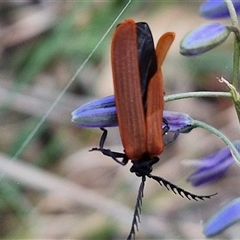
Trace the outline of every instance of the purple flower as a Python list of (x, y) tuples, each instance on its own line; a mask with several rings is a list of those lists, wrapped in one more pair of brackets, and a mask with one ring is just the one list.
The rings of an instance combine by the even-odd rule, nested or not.
[(72, 112), (72, 121), (82, 127), (92, 128), (96, 127), (100, 128), (101, 127), (113, 127), (118, 126), (114, 96), (109, 96), (88, 103), (78, 108)]
[[(226, 147), (210, 155), (199, 160), (199, 166), (197, 170), (192, 174), (188, 177), (187, 181), (191, 183), (195, 187), (220, 179), (228, 169), (235, 161), (228, 147)], [(236, 141), (233, 143), (237, 150), (240, 152), (240, 141)]]
[(208, 24), (201, 26), (196, 29), (195, 29), (190, 32), (184, 37), (180, 43), (180, 52), (182, 55), (191, 56), (198, 55), (200, 54), (208, 51), (225, 41), (229, 35), (231, 31), (229, 27), (222, 25), (218, 23), (214, 23), (212, 24)]
[[(202, 16), (209, 19), (213, 19), (230, 17), (230, 15), (227, 6), (224, 1), (225, 0), (207, 0), (200, 6), (200, 10), (199, 11)], [(232, 0), (234, 6), (237, 14), (239, 14), (240, 12), (240, 1), (238, 0)]]
[(240, 198), (236, 198), (230, 202), (222, 208), (208, 220), (204, 227), (203, 233), (208, 237), (212, 237), (220, 233), (227, 228), (232, 225), (236, 222), (240, 220)]
[[(188, 133), (194, 128), (192, 124), (193, 119), (188, 115), (187, 114), (173, 111), (169, 111), (165, 110), (163, 112), (163, 118), (167, 121), (170, 128), (169, 131), (172, 132), (177, 132), (179, 131), (181, 133)], [(164, 122), (163, 124), (163, 128), (165, 126)]]
[[(118, 126), (115, 102), (114, 96), (108, 96), (88, 103), (78, 108), (72, 112), (72, 121), (78, 125), (82, 127), (94, 128), (95, 127), (113, 127)], [(193, 119), (189, 115), (182, 113), (170, 111), (164, 111), (163, 116), (168, 122), (170, 128), (169, 131), (174, 132), (186, 133), (191, 131), (193, 127), (192, 124)], [(165, 125), (163, 122), (163, 128)]]

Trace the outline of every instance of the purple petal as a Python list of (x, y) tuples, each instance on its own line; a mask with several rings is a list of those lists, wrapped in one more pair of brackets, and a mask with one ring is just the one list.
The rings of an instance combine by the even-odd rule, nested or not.
[(113, 127), (118, 126), (117, 119), (115, 103), (114, 96), (109, 96), (88, 103), (78, 108), (72, 112), (72, 121), (78, 125), (82, 127), (86, 127), (90, 128), (99, 127), (97, 128), (104, 127)]
[[(210, 19), (214, 19), (230, 17), (230, 15), (227, 7), (224, 1), (225, 0), (208, 0), (204, 2), (200, 7), (199, 13), (204, 17)], [(232, 0), (234, 6), (237, 14), (240, 14), (240, 1), (238, 0)]]
[[(72, 121), (82, 127), (87, 127), (91, 128), (96, 127), (113, 127), (118, 126), (115, 102), (114, 96), (109, 96), (107, 97), (90, 102), (80, 107), (72, 112)], [(192, 124), (193, 119), (189, 115), (182, 113), (170, 111), (164, 111), (163, 116), (168, 122), (170, 128), (169, 132), (175, 132), (179, 131), (181, 133), (186, 133), (191, 131), (193, 127)], [(165, 125), (163, 123), (163, 128)]]
[(190, 32), (184, 37), (180, 43), (180, 52), (182, 55), (191, 56), (198, 55), (200, 54), (208, 51), (225, 41), (229, 35), (231, 31), (229, 27), (222, 25), (218, 23), (212, 23), (214, 24), (209, 24), (201, 26), (198, 28)]
[[(170, 128), (169, 131), (171, 132), (175, 132), (179, 131), (181, 133), (186, 133), (190, 132), (193, 128), (192, 123), (193, 119), (188, 115), (187, 114), (173, 111), (169, 111), (165, 110), (163, 112), (163, 117), (168, 123)], [(163, 124), (163, 128), (165, 125), (166, 124)]]
[[(192, 174), (188, 177), (187, 181), (190, 182), (194, 187), (199, 186), (210, 182), (215, 181), (222, 177), (228, 169), (234, 162), (234, 160), (228, 147), (225, 147), (217, 152), (199, 160), (199, 168)], [(240, 153), (240, 141), (235, 141), (234, 145)]]
[(240, 220), (240, 198), (237, 198), (233, 200), (226, 205), (219, 211), (208, 220), (204, 227), (203, 233), (208, 237), (212, 237), (220, 233), (227, 228), (232, 225), (236, 222)]

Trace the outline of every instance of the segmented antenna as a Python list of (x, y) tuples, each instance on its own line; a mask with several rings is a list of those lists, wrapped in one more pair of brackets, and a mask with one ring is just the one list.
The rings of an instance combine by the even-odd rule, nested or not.
[(135, 239), (135, 235), (136, 229), (138, 232), (138, 223), (140, 223), (141, 208), (142, 204), (143, 194), (146, 178), (145, 176), (142, 176), (142, 181), (139, 187), (138, 194), (137, 198), (134, 212), (133, 217), (131, 228), (130, 232), (127, 238), (127, 240)]
[(170, 190), (176, 194), (177, 194), (184, 198), (184, 197), (188, 199), (188, 200), (192, 200), (192, 199), (196, 201), (201, 200), (209, 199), (213, 196), (217, 194), (218, 193), (216, 193), (209, 195), (196, 195), (189, 192), (185, 190), (170, 182), (163, 178), (149, 174), (147, 176), (150, 178), (154, 179), (156, 181), (162, 186), (163, 186), (169, 190)]

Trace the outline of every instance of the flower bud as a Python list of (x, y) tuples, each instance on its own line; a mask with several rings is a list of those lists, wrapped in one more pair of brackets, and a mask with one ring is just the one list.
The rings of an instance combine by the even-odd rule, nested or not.
[(115, 103), (114, 96), (109, 96), (88, 103), (78, 108), (72, 112), (72, 121), (78, 125), (82, 127), (86, 127), (90, 128), (99, 127), (97, 128), (104, 127), (113, 127), (118, 126), (117, 119)]
[[(108, 96), (88, 103), (78, 108), (72, 112), (72, 121), (78, 125), (82, 127), (94, 128), (95, 127), (113, 127), (118, 126), (117, 117), (117, 113), (114, 96)], [(192, 124), (193, 119), (188, 115), (183, 113), (170, 111), (163, 111), (163, 118), (167, 121), (170, 128), (169, 131), (174, 132), (187, 133), (191, 131), (193, 127)], [(163, 127), (167, 124), (163, 123)]]
[[(224, 0), (207, 0), (200, 6), (199, 13), (204, 17), (210, 19), (214, 19), (230, 17), (230, 13), (229, 12), (226, 3), (225, 4)], [(237, 14), (240, 14), (240, 1), (238, 0), (232, 0), (232, 2), (235, 8)]]
[(234, 224), (235, 222), (240, 220), (240, 198), (236, 198), (230, 202), (221, 209), (208, 220), (204, 227), (204, 231), (205, 236), (210, 237), (212, 237), (220, 233), (227, 228)]
[[(226, 147), (210, 155), (198, 160), (198, 169), (192, 174), (188, 177), (187, 181), (191, 183), (195, 187), (220, 179), (228, 169), (235, 161), (228, 147)], [(233, 143), (239, 153), (240, 151), (240, 141), (236, 141)]]
[(182, 55), (191, 56), (198, 55), (200, 54), (208, 51), (225, 41), (229, 35), (231, 31), (229, 27), (222, 25), (218, 23), (212, 23), (214, 24), (209, 24), (201, 26), (198, 28), (190, 32), (184, 37), (180, 43), (180, 52)]

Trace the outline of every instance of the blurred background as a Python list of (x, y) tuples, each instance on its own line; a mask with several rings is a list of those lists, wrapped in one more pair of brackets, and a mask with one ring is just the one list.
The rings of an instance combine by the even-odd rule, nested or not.
[[(111, 70), (109, 52), (111, 37), (114, 29), (109, 33), (79, 74), (54, 107), (54, 103), (79, 67), (81, 66), (127, 2), (118, 0), (106, 1), (0, 1), (0, 167), (0, 239), (125, 239), (129, 232), (140, 179), (129, 172), (130, 164), (123, 167), (98, 152), (87, 151), (98, 144), (102, 132), (98, 129), (83, 129), (71, 122), (71, 112), (88, 101), (113, 94)], [(198, 159), (223, 147), (223, 142), (215, 136), (201, 129), (195, 129), (188, 134), (182, 134), (172, 145), (167, 147), (161, 157), (160, 163), (155, 166), (153, 174), (161, 176), (193, 193), (206, 195), (218, 192), (217, 196), (203, 202), (188, 201), (168, 191), (153, 181), (147, 180), (143, 202), (141, 222), (135, 239), (204, 239), (202, 232), (203, 224), (212, 214), (231, 199), (238, 196), (239, 170), (233, 165), (224, 178), (217, 182), (195, 189), (185, 180), (194, 169), (186, 164), (185, 159)], [(132, 1), (118, 22), (127, 18), (147, 22), (152, 30), (155, 42), (166, 31), (176, 31), (176, 39), (170, 50), (163, 67), (166, 95), (190, 91), (210, 90), (215, 91), (227, 91), (226, 86), (218, 82), (217, 76), (231, 80), (233, 38), (209, 53), (193, 58), (187, 58), (179, 54), (179, 43), (185, 34), (201, 24), (209, 22), (198, 15), (198, 8), (202, 1), (162, 1)], [(222, 131), (232, 140), (239, 139), (239, 126), (231, 102), (226, 99), (191, 99), (172, 102), (165, 105), (166, 109), (184, 112), (194, 118), (211, 124)], [(109, 130), (106, 147), (118, 151), (123, 151), (117, 128)], [(240, 235), (236, 225), (219, 236), (223, 239), (231, 239)], [(52, 107), (51, 112), (43, 122), (39, 122)], [(230, 25), (230, 19), (222, 22)], [(33, 134), (35, 127), (39, 126), (38, 130)]]

